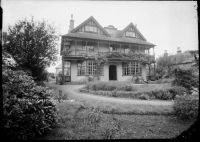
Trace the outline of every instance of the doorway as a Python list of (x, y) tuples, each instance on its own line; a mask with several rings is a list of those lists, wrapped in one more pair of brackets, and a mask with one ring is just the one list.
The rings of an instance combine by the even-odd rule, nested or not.
[(117, 72), (116, 65), (110, 65), (109, 68), (109, 80), (117, 80)]

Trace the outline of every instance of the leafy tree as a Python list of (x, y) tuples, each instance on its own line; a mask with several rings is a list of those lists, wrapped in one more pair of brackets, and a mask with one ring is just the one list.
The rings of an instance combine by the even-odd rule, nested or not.
[(175, 74), (175, 80), (173, 82), (174, 85), (181, 86), (187, 89), (187, 90), (189, 94), (193, 92), (191, 91), (199, 92), (199, 75), (195, 75), (193, 70), (191, 69), (189, 70), (188, 68), (187, 70), (181, 69), (176, 69), (174, 70)]
[(165, 75), (166, 75), (170, 74), (172, 69), (171, 66), (173, 62), (173, 60), (169, 57), (171, 56), (163, 56), (157, 59), (157, 64), (156, 71), (157, 75), (161, 77), (161, 78)]
[(57, 46), (56, 41), (58, 38), (55, 33), (55, 29), (50, 25), (49, 25), (44, 21), (40, 22), (40, 21), (36, 22), (33, 18), (30, 20), (25, 19), (21, 21), (18, 21), (13, 27), (9, 26), (9, 28), (7, 34), (4, 34), (3, 47), (3, 49), (7, 52), (11, 54), (16, 61), (18, 65), (18, 67), (27, 70), (31, 71), (32, 75), (33, 76), (35, 80), (39, 81), (43, 79), (43, 77), (40, 77), (41, 73), (44, 72), (45, 68), (56, 61), (57, 57), (56, 56), (57, 51), (55, 47)]

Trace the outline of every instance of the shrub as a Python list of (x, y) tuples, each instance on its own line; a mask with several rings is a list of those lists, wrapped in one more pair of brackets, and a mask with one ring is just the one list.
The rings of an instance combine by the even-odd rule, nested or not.
[(175, 76), (175, 80), (173, 82), (174, 85), (181, 86), (185, 88), (186, 88), (187, 92), (190, 94), (192, 93), (190, 92), (194, 89), (192, 88), (199, 88), (199, 76), (194, 74), (193, 70), (189, 69), (185, 70), (181, 69), (175, 69), (174, 72)]
[(112, 93), (111, 96), (113, 97), (117, 97), (117, 90), (115, 90), (110, 93)]
[(89, 76), (88, 79), (89, 82), (94, 81), (94, 78)]
[(32, 77), (28, 76), (25, 72), (21, 71), (4, 70), (2, 73), (3, 81), (2, 79), (3, 93), (3, 113), (4, 117), (3, 120), (4, 130), (5, 134), (4, 135), (6, 139), (28, 139), (32, 138), (37, 135), (41, 135), (46, 133), (52, 129), (56, 124), (56, 109), (54, 104), (50, 101), (50, 97), (51, 93), (47, 88), (41, 86), (37, 86), (35, 82), (33, 81)]
[(181, 96), (176, 98), (175, 101), (173, 108), (174, 107), (175, 116), (176, 115), (178, 119), (185, 120), (189, 120), (197, 118), (198, 112), (198, 106), (199, 100), (198, 96), (193, 96), (190, 95), (186, 96)]
[(128, 91), (136, 91), (136, 88), (132, 87), (134, 86), (128, 85), (124, 85), (126, 86), (118, 87), (117, 90)]
[(173, 100), (174, 99), (176, 95), (182, 96), (186, 93), (186, 89), (184, 87), (178, 86), (177, 86), (170, 88), (169, 91), (173, 96)]
[(139, 96), (139, 99), (145, 100), (149, 100), (149, 96), (147, 94), (143, 94)]

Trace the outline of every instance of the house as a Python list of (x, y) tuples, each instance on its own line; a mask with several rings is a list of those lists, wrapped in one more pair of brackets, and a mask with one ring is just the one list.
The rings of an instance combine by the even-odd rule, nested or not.
[(173, 55), (170, 57), (174, 62), (171, 66), (174, 68), (189, 69), (195, 65), (196, 63), (196, 61), (199, 55), (198, 56), (198, 51), (196, 50), (186, 51), (182, 53), (180, 49), (181, 48), (177, 48), (177, 54), (175, 55)]
[[(61, 42), (61, 48), (60, 53), (62, 57), (62, 73), (65, 81), (74, 82), (82, 82), (86, 81), (91, 78), (103, 81), (117, 80), (118, 81), (128, 81), (134, 79), (132, 78), (141, 77), (145, 81), (147, 76), (146, 71), (148, 69), (148, 65), (155, 63), (154, 47), (155, 45), (147, 41), (143, 35), (139, 31), (135, 25), (131, 23), (126, 27), (122, 30), (118, 30), (114, 26), (110, 25), (107, 27), (102, 27), (93, 16), (90, 17), (83, 22), (81, 24), (74, 28), (74, 23), (73, 16), (71, 16), (70, 24), (68, 34), (62, 35)], [(150, 55), (149, 49), (153, 49), (153, 55)], [(66, 67), (67, 65), (71, 65), (67, 68)]]

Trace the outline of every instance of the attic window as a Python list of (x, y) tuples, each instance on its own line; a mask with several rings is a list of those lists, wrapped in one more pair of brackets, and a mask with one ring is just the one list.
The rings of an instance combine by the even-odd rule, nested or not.
[(85, 26), (85, 31), (89, 32), (93, 32), (97, 33), (97, 27), (93, 26)]
[(136, 36), (135, 32), (126, 32), (125, 35), (127, 37), (136, 37)]

